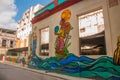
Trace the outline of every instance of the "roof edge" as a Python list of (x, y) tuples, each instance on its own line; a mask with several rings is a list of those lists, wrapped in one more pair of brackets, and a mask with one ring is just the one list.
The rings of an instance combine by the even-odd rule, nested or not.
[(78, 2), (82, 1), (84, 0), (67, 0), (67, 1), (57, 6), (51, 10), (47, 10), (44, 12), (34, 17), (31, 22), (32, 22), (32, 24), (38, 23), (37, 22), (42, 20), (56, 13), (61, 10), (66, 8), (72, 5), (73, 5)]

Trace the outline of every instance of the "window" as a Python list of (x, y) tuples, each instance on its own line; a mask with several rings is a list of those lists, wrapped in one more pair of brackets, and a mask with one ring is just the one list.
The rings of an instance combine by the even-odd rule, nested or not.
[(10, 46), (12, 49), (13, 45), (13, 41), (10, 41)]
[(2, 47), (6, 47), (6, 40), (2, 40)]
[(40, 55), (47, 56), (49, 55), (49, 28), (43, 28), (45, 29), (41, 29), (40, 32)]
[(23, 24), (26, 25), (26, 23)]
[(105, 30), (104, 23), (103, 10), (101, 9), (93, 12), (92, 12), (79, 16), (79, 34), (80, 50), (80, 54), (83, 55), (105, 55), (106, 53), (105, 37)]

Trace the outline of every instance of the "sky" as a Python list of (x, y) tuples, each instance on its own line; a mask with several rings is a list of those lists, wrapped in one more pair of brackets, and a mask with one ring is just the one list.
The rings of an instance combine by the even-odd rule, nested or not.
[(22, 17), (23, 13), (32, 6), (34, 6), (38, 4), (40, 4), (44, 6), (48, 4), (54, 0), (0, 0), (0, 28), (4, 28), (9, 29), (16, 30), (17, 26), (17, 21), (19, 21)]

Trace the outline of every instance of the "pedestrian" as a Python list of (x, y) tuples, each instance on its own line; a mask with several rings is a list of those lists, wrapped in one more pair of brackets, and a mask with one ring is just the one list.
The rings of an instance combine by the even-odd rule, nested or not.
[(25, 65), (25, 58), (23, 56), (22, 61), (23, 68)]

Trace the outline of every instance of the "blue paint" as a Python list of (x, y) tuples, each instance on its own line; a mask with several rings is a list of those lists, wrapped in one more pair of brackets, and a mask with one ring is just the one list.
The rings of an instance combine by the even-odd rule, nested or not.
[(35, 55), (36, 51), (36, 40), (33, 40), (32, 45), (32, 54)]
[[(79, 77), (85, 77), (87, 78), (92, 77), (96, 77), (94, 76), (100, 77), (104, 79), (110, 79), (110, 80), (114, 79), (118, 80), (116, 79), (120, 78), (120, 66), (115, 65), (113, 62), (113, 58), (107, 57), (108, 56), (103, 56), (97, 59), (92, 59), (88, 57), (84, 56), (78, 57), (73, 54), (67, 54), (69, 55), (65, 58), (61, 60), (57, 60), (57, 58), (56, 57), (52, 57), (44, 59), (42, 59), (36, 56), (30, 61), (29, 66), (30, 67), (34, 68), (47, 70), (59, 72), (59, 71), (63, 73), (61, 74), (68, 73), (66, 74), (71, 75)], [(89, 75), (86, 74), (91, 74)]]
[(59, 30), (59, 26), (57, 26), (54, 28), (54, 32), (58, 32)]
[(94, 61), (94, 60), (85, 56), (79, 57), (76, 56), (72, 54), (69, 54), (67, 58), (60, 60), (60, 62), (58, 63), (65, 65), (63, 64), (67, 64), (73, 61), (82, 61), (80, 62), (85, 61), (89, 62), (89, 63)]

